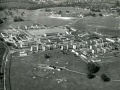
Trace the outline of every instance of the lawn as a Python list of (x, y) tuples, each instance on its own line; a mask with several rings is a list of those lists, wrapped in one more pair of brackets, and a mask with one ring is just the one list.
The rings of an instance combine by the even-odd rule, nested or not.
[[(81, 60), (81, 59), (77, 57), (73, 54), (69, 52), (64, 53), (58, 50), (54, 50), (52, 51), (42, 52), (36, 53), (32, 55), (24, 57), (12, 57), (11, 72), (11, 76), (10, 74), (11, 80), (12, 90), (119, 90), (120, 86), (120, 83), (112, 81), (104, 83), (101, 79), (97, 77), (93, 79), (88, 79), (86, 75), (69, 71), (64, 69), (61, 71), (44, 69), (37, 66), (40, 64), (47, 64), (49, 65), (62, 67), (66, 66), (67, 69), (83, 73), (87, 73), (86, 63)], [(98, 76), (104, 73), (113, 79), (119, 79), (119, 68), (118, 68), (120, 64), (119, 64), (120, 62), (118, 61), (115, 63), (107, 63), (102, 64), (102, 67), (99, 73), (97, 74)], [(44, 55), (47, 54), (51, 57), (49, 58), (45, 58)], [(63, 81), (60, 81), (61, 80)]]

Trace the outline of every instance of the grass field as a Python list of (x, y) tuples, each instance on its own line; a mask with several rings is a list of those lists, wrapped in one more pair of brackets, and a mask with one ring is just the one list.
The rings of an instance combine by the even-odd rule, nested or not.
[(19, 2), (13, 1), (12, 2), (8, 2), (0, 3), (0, 8), (7, 9), (14, 9), (12, 8), (21, 9), (33, 9), (40, 8), (38, 4), (26, 2), (21, 2), (17, 1)]
[[(58, 50), (53, 50), (55, 51), (40, 52), (33, 55), (28, 56), (24, 57), (14, 57), (12, 58), (11, 71), (11, 76), (10, 74), (11, 80), (12, 90), (119, 90), (120, 86), (120, 83), (116, 81), (104, 82), (99, 78), (97, 77), (93, 79), (88, 79), (86, 75), (74, 72), (70, 71), (69, 70), (77, 71), (78, 72), (84, 73), (86, 74), (87, 72), (86, 66), (87, 66), (85, 62), (82, 61), (82, 60), (71, 53), (69, 52), (66, 53), (68, 54), (64, 54)], [(102, 66), (101, 70), (100, 71), (97, 75), (99, 76), (104, 73), (110, 77), (112, 79), (116, 79), (114, 80), (120, 79), (119, 67), (120, 64), (119, 59), (117, 62), (111, 63), (105, 63), (101, 64)], [(47, 70), (40, 68), (39, 67), (36, 71), (35, 68), (36, 68), (38, 64), (47, 64), (55, 66), (64, 67), (65, 65), (67, 69), (70, 69), (68, 70), (56, 71), (57, 70)], [(50, 58), (46, 59), (44, 57), (45, 54), (49, 54), (50, 56)], [(64, 80), (58, 83), (59, 80), (57, 79), (61, 79)]]
[[(107, 17), (86, 17), (82, 19), (81, 19), (75, 23), (71, 24), (73, 25), (70, 25), (78, 29), (79, 30), (81, 30), (81, 27), (97, 28), (99, 31), (106, 34), (106, 33), (111, 34), (120, 35), (119, 26), (120, 18), (112, 17), (114, 16), (111, 16)], [(59, 26), (66, 25), (76, 20), (77, 19), (69, 20), (62, 20), (54, 18), (50, 18), (42, 8), (41, 12), (40, 10), (27, 10), (19, 9), (18, 11), (19, 13), (24, 12), (25, 12), (24, 16), (23, 16), (25, 21), (21, 22), (14, 22), (9, 24), (9, 25), (16, 26), (32, 25), (32, 23), (37, 22), (43, 25), (52, 26)], [(80, 12), (84, 14), (84, 13), (88, 13), (89, 12), (88, 10), (80, 9), (76, 10), (72, 7), (58, 7), (54, 8), (51, 8), (52, 11), (59, 11), (59, 10), (63, 11), (64, 14), (67, 10), (73, 13), (73, 12), (77, 12), (80, 13)], [(2, 10), (0, 13), (1, 16), (4, 16), (4, 12)], [(16, 15), (19, 15), (15, 13), (13, 13)], [(2, 30), (1, 26), (0, 27)], [(8, 26), (3, 26), (6, 27)]]
[(70, 13), (75, 13), (73, 12), (79, 13), (86, 14), (84, 13), (89, 13), (90, 11), (89, 10), (85, 10), (81, 8), (80, 9), (76, 9), (73, 7), (54, 7), (56, 8), (51, 8), (51, 11), (57, 11), (55, 12), (59, 11), (63, 11), (61, 12), (66, 13), (66, 11), (70, 11)]
[[(11, 79), (12, 90), (119, 90), (120, 86), (120, 70), (119, 68), (120, 64), (119, 60), (120, 56), (111, 58), (104, 58), (103, 60), (109, 61), (113, 61), (114, 62), (102, 63), (100, 64), (102, 67), (100, 71), (96, 74), (99, 76), (104, 73), (112, 79), (111, 81), (106, 83), (101, 80), (101, 79), (97, 77), (93, 79), (88, 79), (86, 75), (87, 71), (87, 64), (77, 57), (71, 53), (64, 54), (60, 51), (59, 50), (55, 50), (53, 51), (49, 51), (36, 53), (32, 55), (24, 57), (18, 57), (16, 56), (11, 59), (12, 60), (10, 77)], [(79, 30), (85, 29), (87, 27), (92, 29), (90, 30), (97, 28), (99, 33), (100, 32), (104, 34), (107, 34), (120, 36), (120, 32), (119, 28), (120, 18), (110, 17), (86, 17), (84, 18), (79, 20), (71, 25), (72, 26)], [(37, 22), (43, 25), (52, 26), (60, 26), (68, 24), (72, 21), (75, 21), (73, 20), (67, 20), (69, 21), (59, 19), (49, 18), (44, 11), (32, 10), (26, 10), (20, 9), (19, 12), (25, 12), (24, 19), (26, 21), (20, 22), (15, 22), (2, 24), (0, 27), (0, 31), (6, 28), (10, 25), (23, 27), (24, 25), (28, 25), (29, 26), (33, 24), (31, 23)], [(51, 70), (47, 70), (39, 68), (37, 70), (33, 70), (39, 65), (37, 64), (47, 64), (62, 67), (66, 66), (67, 70), (63, 69), (62, 71)], [(64, 13), (66, 10), (70, 10), (70, 12), (79, 12), (85, 13), (89, 12), (82, 9), (78, 10), (74, 10), (74, 8), (70, 7), (71, 8), (65, 7), (58, 7), (56, 8), (52, 8), (52, 12), (53, 11), (63, 10)], [(30, 33), (35, 34), (44, 33), (47, 31), (32, 31), (31, 29)], [(47, 59), (43, 58), (46, 53), (50, 55), (51, 57)], [(4, 16), (4, 12), (0, 12), (0, 16)], [(59, 79), (64, 80), (59, 83), (58, 84)], [(15, 3), (9, 3), (12, 5)], [(51, 33), (51, 28), (50, 30), (48, 29)], [(113, 81), (115, 80), (119, 80), (119, 81)], [(84, 73), (85, 74), (80, 74), (80, 73)], [(21, 5), (15, 4), (19, 6)], [(61, 29), (57, 30), (60, 31)]]
[(120, 19), (112, 16), (108, 16), (110, 17), (88, 17), (81, 19), (72, 25), (70, 25), (78, 29), (79, 30), (83, 27), (90, 28), (90, 30), (94, 29), (93, 30), (97, 29), (99, 33), (100, 31), (102, 34), (115, 35), (119, 36), (120, 38), (120, 31), (119, 27)]
[[(99, 31), (104, 34), (107, 34), (120, 36), (120, 29), (119, 31), (120, 27), (119, 26), (120, 18), (112, 17), (114, 16), (110, 16), (108, 17), (86, 17), (77, 21), (76, 23), (72, 23), (71, 27), (72, 26), (76, 28), (76, 29), (80, 30), (84, 27), (85, 28), (93, 28), (90, 30), (97, 28), (98, 30)], [(37, 22), (41, 24), (41, 25), (54, 26), (60, 26), (69, 24), (77, 19), (67, 20), (62, 20), (54, 18), (50, 18), (42, 8), (41, 12), (40, 10), (27, 10), (19, 9), (18, 12), (21, 13), (21, 12), (25, 12), (24, 16), (24, 20), (26, 21), (20, 22), (15, 22), (7, 24), (2, 26), (2, 25), (0, 26), (1, 30), (4, 28), (8, 27), (9, 25), (16, 26), (16, 27), (19, 26), (24, 27), (24, 25), (28, 25), (29, 26), (33, 24), (31, 23)], [(52, 11), (59, 11), (59, 10), (63, 11), (64, 14), (67, 10), (71, 12), (77, 12), (86, 13), (90, 11), (81, 9), (76, 10), (72, 7), (58, 7), (54, 8), (51, 8)], [(4, 16), (4, 12), (2, 10), (0, 13), (1, 16)]]
[(57, 33), (55, 32), (60, 33), (65, 33), (66, 31), (66, 29), (57, 27), (53, 28), (47, 29), (33, 30), (28, 30), (26, 31), (33, 35), (44, 35), (46, 33)]

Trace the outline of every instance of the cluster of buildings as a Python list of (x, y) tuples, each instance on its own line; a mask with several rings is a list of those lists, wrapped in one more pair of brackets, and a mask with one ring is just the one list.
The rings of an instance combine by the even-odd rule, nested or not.
[(10, 43), (8, 44), (13, 47), (18, 49), (21, 48), (25, 48), (30, 47), (30, 46), (35, 44), (36, 42), (35, 43), (34, 38), (29, 37), (28, 35), (22, 32), (18, 29), (17, 29), (11, 28), (13, 29), (4, 30), (4, 31), (0, 33), (0, 35), (4, 40), (6, 43)]
[(49, 28), (47, 26), (38, 24), (34, 24), (30, 26), (25, 25), (25, 30), (31, 30), (38, 29), (36, 30), (40, 29), (44, 29)]
[[(49, 50), (57, 49), (64, 50), (68, 50), (73, 53), (80, 57), (84, 60), (88, 62), (88, 61), (92, 61), (90, 60), (97, 62), (102, 60), (96, 59), (99, 55), (110, 52), (112, 52), (113, 49), (114, 51), (116, 47), (115, 44), (116, 43), (120, 44), (120, 38), (112, 38), (108, 37), (96, 32), (82, 32), (78, 33), (76, 29), (72, 28), (73, 27), (66, 26), (66, 32), (64, 33), (58, 33), (60, 32), (52, 33), (45, 33), (45, 34), (40, 36), (36, 38), (37, 37), (31, 37), (24, 33), (19, 30), (13, 31), (16, 33), (11, 32), (7, 30), (7, 32), (2, 32), (1, 35), (6, 43), (7, 42), (14, 44), (17, 48), (17, 49), (21, 49), (25, 51), (22, 51), (21, 51), (19, 55), (22, 56), (29, 55), (27, 54), (29, 53), (24, 50), (26, 49), (30, 52), (46, 51)], [(77, 34), (73, 34), (76, 32), (77, 32)]]
[[(45, 34), (41, 37), (39, 39), (40, 44), (38, 45), (33, 46), (31, 47), (31, 51), (37, 51), (41, 50), (43, 51), (57, 49), (64, 50), (68, 50), (85, 60), (88, 61), (86, 62), (93, 60), (91, 61), (98, 62), (102, 60), (96, 58), (99, 56), (99, 55), (107, 53), (112, 52), (112, 50), (115, 50), (115, 42), (120, 43), (120, 39), (118, 38), (117, 40), (113, 38), (106, 37), (101, 34), (96, 32), (90, 33), (87, 32), (85, 33), (78, 34), (79, 40), (79, 42), (77, 39), (75, 35), (71, 33), (76, 32), (76, 30), (72, 28), (68, 28), (70, 29), (67, 29), (66, 33), (47, 33)], [(95, 37), (89, 38), (92, 36), (97, 36)]]

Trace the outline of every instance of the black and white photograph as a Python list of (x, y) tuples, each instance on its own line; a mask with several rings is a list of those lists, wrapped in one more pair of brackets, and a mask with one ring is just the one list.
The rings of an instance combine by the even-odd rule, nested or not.
[(120, 90), (120, 0), (0, 0), (0, 90)]

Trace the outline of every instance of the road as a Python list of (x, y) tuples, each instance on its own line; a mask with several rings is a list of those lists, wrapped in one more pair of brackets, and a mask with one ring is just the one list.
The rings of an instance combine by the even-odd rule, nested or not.
[[(0, 41), (0, 43), (2, 43), (5, 46), (6, 49), (5, 49), (5, 52), (3, 58), (2, 68), (1, 71), (5, 75), (3, 76), (3, 90), (10, 90), (8, 87), (10, 87), (9, 83), (10, 84), (10, 83), (8, 79), (10, 79), (8, 75), (6, 75), (6, 73), (7, 71), (6, 70), (7, 70), (6, 66), (7, 68), (8, 58), (10, 54), (10, 50), (9, 47), (3, 42)], [(7, 81), (7, 84), (6, 84)], [(8, 69), (9, 70), (9, 69)], [(8, 79), (7, 78), (8, 78)]]

